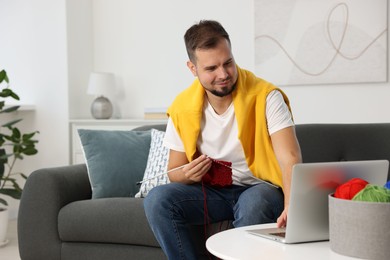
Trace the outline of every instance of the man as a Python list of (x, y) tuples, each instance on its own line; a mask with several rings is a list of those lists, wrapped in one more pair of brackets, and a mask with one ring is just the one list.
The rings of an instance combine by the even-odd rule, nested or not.
[[(189, 59), (187, 66), (196, 78), (191, 86), (179, 94), (168, 110), (169, 118), (164, 143), (170, 149), (168, 170), (177, 169), (168, 173), (171, 183), (153, 188), (144, 201), (145, 211), (151, 227), (162, 248), (169, 259), (199, 259), (189, 232), (189, 224), (204, 224), (205, 213), (211, 222), (231, 220), (234, 227), (273, 222), (277, 221), (279, 228), (287, 224), (287, 216), (292, 166), (302, 160), (287, 97), (281, 90), (236, 65), (231, 49), (231, 44), (228, 33), (217, 21), (203, 20), (189, 28), (184, 37)], [(232, 185), (222, 187), (209, 185), (202, 181), (212, 166), (215, 160), (228, 162), (232, 169)]]

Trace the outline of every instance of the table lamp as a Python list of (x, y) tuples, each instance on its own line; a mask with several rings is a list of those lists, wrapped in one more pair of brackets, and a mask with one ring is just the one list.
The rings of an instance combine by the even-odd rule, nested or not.
[(98, 96), (93, 102), (91, 106), (91, 112), (92, 116), (96, 119), (108, 119), (112, 117), (113, 111), (113, 107), (110, 101), (106, 96), (113, 92), (115, 87), (115, 79), (113, 73), (96, 72), (92, 72), (90, 76), (87, 94)]

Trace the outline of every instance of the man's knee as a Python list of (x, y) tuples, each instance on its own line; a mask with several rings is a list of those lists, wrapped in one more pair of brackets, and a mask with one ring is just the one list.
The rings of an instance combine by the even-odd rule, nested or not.
[(257, 185), (247, 189), (246, 191), (242, 193), (234, 208), (235, 220), (233, 223), (236, 227), (249, 225), (275, 222), (277, 218), (283, 209), (283, 195), (281, 191), (276, 189), (272, 187), (263, 186), (267, 184), (263, 184), (261, 185)]
[(154, 220), (153, 219), (161, 213), (162, 207), (162, 199), (164, 199), (162, 195), (164, 194), (163, 189), (159, 186), (158, 186), (149, 191), (149, 192), (145, 198), (143, 203), (144, 205), (144, 209), (146, 216), (149, 221), (154, 222)]
[(147, 195), (144, 200), (144, 206), (146, 213), (158, 212), (161, 210), (165, 210), (171, 206), (174, 203), (176, 199), (181, 197), (180, 192), (181, 194), (181, 184), (177, 183), (169, 183), (171, 184), (162, 185), (154, 187)]

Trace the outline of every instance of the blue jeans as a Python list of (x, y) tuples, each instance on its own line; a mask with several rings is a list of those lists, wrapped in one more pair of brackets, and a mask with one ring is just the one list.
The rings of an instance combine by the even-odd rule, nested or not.
[[(177, 183), (165, 184), (154, 188), (149, 192), (144, 201), (144, 208), (148, 221), (155, 236), (167, 257), (174, 260), (181, 259), (199, 259), (198, 255), (191, 237), (189, 225), (203, 225), (205, 216), (204, 211), (204, 194), (201, 184), (188, 185)], [(207, 199), (208, 216), (211, 223), (227, 220), (232, 220), (233, 226), (238, 227), (250, 225), (275, 222), (283, 210), (284, 206), (284, 198), (282, 190), (263, 183), (251, 186), (240, 186), (234, 185), (223, 188), (216, 188), (208, 186), (204, 186)]]

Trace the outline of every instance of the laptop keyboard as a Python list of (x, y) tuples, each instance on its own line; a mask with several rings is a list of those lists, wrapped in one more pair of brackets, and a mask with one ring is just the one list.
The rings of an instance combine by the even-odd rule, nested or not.
[(280, 236), (278, 237), (283, 237), (284, 239), (285, 235), (285, 232), (277, 232), (275, 233), (270, 233), (271, 235)]

